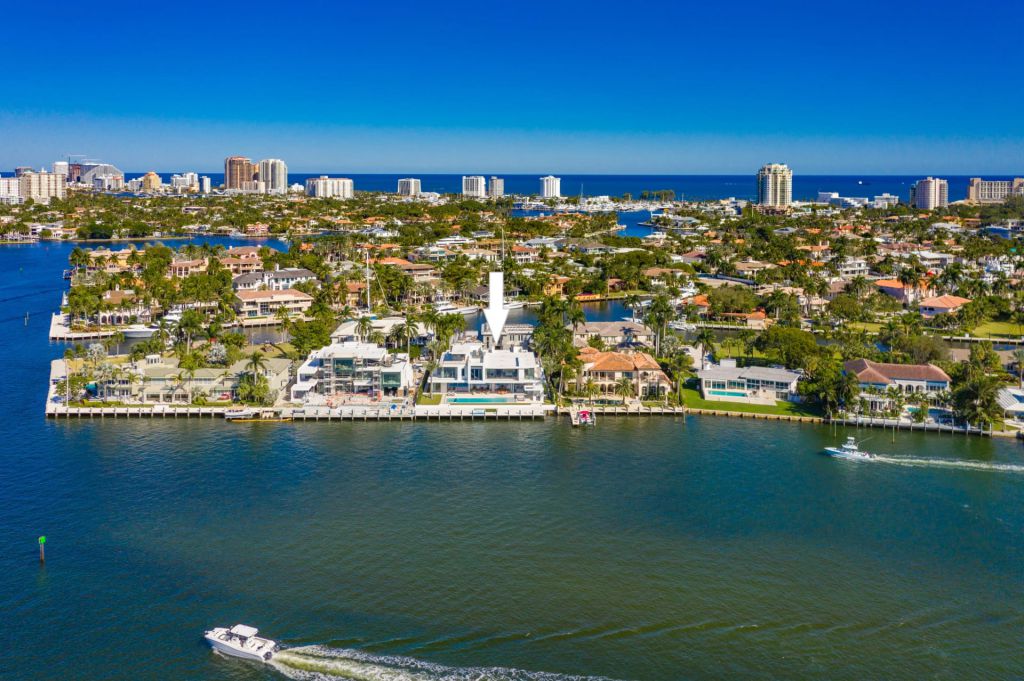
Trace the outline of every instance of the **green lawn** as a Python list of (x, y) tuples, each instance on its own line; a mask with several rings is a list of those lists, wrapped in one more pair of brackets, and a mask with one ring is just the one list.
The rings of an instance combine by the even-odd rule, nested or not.
[(851, 329), (857, 329), (869, 332), (870, 333), (876, 333), (880, 331), (882, 327), (882, 323), (872, 322), (849, 322), (846, 326)]
[(683, 392), (686, 406), (691, 408), (750, 413), (819, 417), (823, 414), (812, 406), (783, 401), (778, 401), (775, 406), (761, 405), (733, 402), (704, 400), (696, 389), (684, 387)]
[(439, 405), (441, 402), (443, 397), (441, 394), (431, 395), (425, 393), (421, 393), (417, 401), (417, 404), (424, 405)]
[(979, 326), (971, 332), (973, 336), (980, 337), (1008, 337), (1017, 338), (1021, 336), (1021, 327), (1014, 323), (1002, 321), (990, 321)]

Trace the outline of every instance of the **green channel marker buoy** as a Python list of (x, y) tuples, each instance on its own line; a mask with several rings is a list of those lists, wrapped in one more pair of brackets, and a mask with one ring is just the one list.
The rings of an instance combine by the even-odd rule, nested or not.
[(45, 548), (46, 536), (39, 536), (38, 540), (40, 555), (40, 562), (45, 562)]

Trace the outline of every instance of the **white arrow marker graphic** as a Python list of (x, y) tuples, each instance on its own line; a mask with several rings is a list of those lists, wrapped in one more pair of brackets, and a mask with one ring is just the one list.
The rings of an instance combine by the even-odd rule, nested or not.
[(489, 327), (489, 331), (496, 345), (497, 344), (508, 316), (508, 310), (504, 309), (503, 290), (503, 271), (494, 271), (489, 273), (489, 306), (484, 311), (485, 319)]

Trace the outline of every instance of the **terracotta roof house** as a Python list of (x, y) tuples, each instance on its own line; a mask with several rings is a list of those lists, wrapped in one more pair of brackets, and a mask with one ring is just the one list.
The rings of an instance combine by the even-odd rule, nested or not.
[(965, 305), (972, 302), (968, 299), (949, 294), (936, 297), (926, 298), (919, 302), (919, 310), (922, 316), (929, 318), (939, 314), (947, 314), (956, 312)]
[(580, 352), (579, 357), (583, 364), (580, 379), (581, 385), (592, 379), (602, 395), (615, 395), (621, 380), (627, 377), (633, 384), (633, 394), (637, 397), (660, 398), (671, 389), (672, 383), (654, 359), (649, 354), (641, 352), (604, 352), (585, 346)]
[(951, 378), (940, 368), (932, 364), (906, 365), (874, 362), (866, 359), (848, 360), (844, 365), (844, 371), (857, 377), (861, 391), (861, 397), (868, 401), (871, 409), (885, 409), (890, 401), (885, 394), (891, 386), (906, 394), (921, 394), (933, 401), (937, 394), (949, 390)]

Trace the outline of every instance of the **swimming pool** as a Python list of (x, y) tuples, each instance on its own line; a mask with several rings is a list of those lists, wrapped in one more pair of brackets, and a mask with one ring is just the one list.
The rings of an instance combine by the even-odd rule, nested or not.
[(497, 397), (452, 397), (447, 400), (449, 403), (464, 404), (476, 404), (499, 403), (507, 403), (512, 401), (512, 398), (496, 396)]
[(707, 391), (712, 395), (718, 396), (739, 397), (747, 397), (747, 393), (740, 391), (716, 390), (711, 390)]

